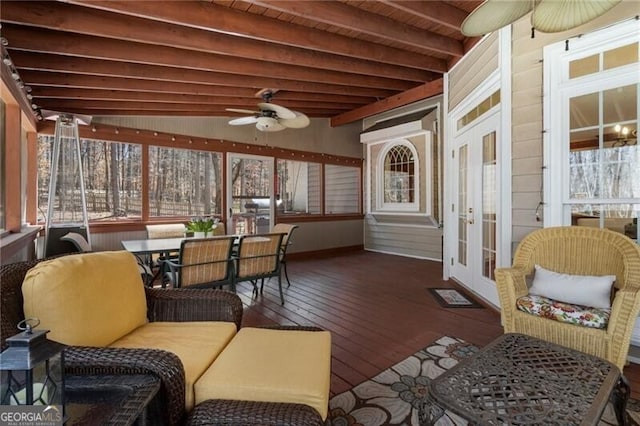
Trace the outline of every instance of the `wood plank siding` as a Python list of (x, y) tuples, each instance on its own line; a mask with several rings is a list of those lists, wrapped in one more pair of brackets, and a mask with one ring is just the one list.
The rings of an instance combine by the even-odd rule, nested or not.
[(498, 33), (494, 32), (484, 39), (455, 66), (449, 73), (448, 95), (449, 101), (448, 107), (451, 112), (454, 108), (481, 83), (499, 67), (499, 57)]

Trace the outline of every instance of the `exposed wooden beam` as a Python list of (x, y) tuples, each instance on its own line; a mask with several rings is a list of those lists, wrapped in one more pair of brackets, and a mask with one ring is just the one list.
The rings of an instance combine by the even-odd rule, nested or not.
[[(247, 88), (243, 95), (242, 90), (235, 89), (237, 93), (227, 95), (217, 94), (213, 95), (173, 93), (160, 93), (153, 91), (131, 91), (99, 89), (48, 87), (33, 86), (32, 95), (37, 103), (39, 99), (68, 99), (121, 100), (133, 100), (178, 103), (199, 103), (229, 105), (251, 105), (263, 101), (255, 97), (253, 92)], [(323, 96), (317, 96), (317, 94), (286, 92), (277, 92), (277, 102), (287, 101), (292, 103), (282, 104), (286, 106), (301, 106), (300, 101), (306, 101), (305, 106), (309, 106), (308, 102), (313, 102), (313, 105), (329, 107), (332, 102), (350, 105), (352, 108), (369, 103), (362, 98), (337, 95)]]
[[(124, 116), (168, 116), (195, 117), (199, 116), (210, 117), (231, 117), (230, 113), (226, 111), (217, 109), (205, 111), (201, 110), (182, 110), (178, 111), (161, 109), (153, 110), (123, 109), (102, 109), (80, 108), (74, 107), (64, 111), (70, 113), (81, 114), (93, 116), (109, 116), (113, 115)], [(312, 112), (314, 118), (326, 117), (327, 118), (335, 115), (335, 111), (329, 110), (316, 110)]]
[(443, 54), (454, 56), (460, 56), (464, 54), (462, 43), (454, 39), (406, 25), (399, 22), (343, 3), (312, 0), (301, 2), (282, 0), (249, 0), (251, 3), (277, 10), (303, 18), (336, 26), (352, 31), (356, 31), (416, 48), (427, 49)]
[[(215, 94), (219, 90), (222, 95), (233, 95), (233, 87), (244, 87), (254, 91), (267, 87), (297, 92), (340, 94), (348, 94), (355, 97), (361, 96), (369, 98), (384, 98), (396, 93), (386, 89), (328, 84), (312, 82), (299, 82), (292, 80), (259, 76), (248, 76), (168, 67), (84, 58), (61, 55), (45, 54), (15, 50), (11, 55), (20, 70), (37, 70), (52, 71), (51, 83), (56, 85), (127, 90), (156, 90), (164, 92), (195, 94)], [(41, 73), (36, 77), (38, 84), (45, 84), (49, 81), (47, 73)], [(70, 73), (75, 74), (72, 78), (65, 76), (61, 79), (53, 76), (58, 73)], [(227, 86), (231, 91), (227, 92), (218, 86)], [(108, 77), (125, 77), (124, 81), (119, 82), (120, 79)], [(83, 74), (102, 76), (106, 77), (88, 77)], [(28, 81), (32, 84), (33, 74)], [(217, 87), (205, 87), (212, 84)]]
[(14, 24), (3, 24), (3, 36), (9, 40), (11, 49), (18, 49), (36, 52), (41, 51), (45, 45), (48, 52), (76, 56), (150, 64), (211, 71), (226, 72), (234, 74), (284, 76), (291, 79), (314, 82), (384, 88), (398, 90), (406, 90), (416, 84), (407, 81), (326, 70), (317, 70), (305, 67), (253, 60), (192, 51), (163, 46), (154, 46), (151, 50), (147, 44), (91, 36), (63, 33), (56, 31), (18, 26)]
[(460, 33), (462, 23), (468, 14), (462, 10), (443, 2), (434, 0), (430, 1), (391, 0), (379, 0), (387, 5), (412, 14), (433, 22), (436, 24), (445, 26)]
[(2, 14), (3, 22), (28, 25), (55, 30), (163, 46), (263, 61), (353, 73), (420, 82), (429, 81), (437, 77), (434, 73), (427, 71), (393, 65), (381, 66), (375, 62), (274, 44), (220, 33), (213, 34), (208, 31), (94, 9), (88, 9), (68, 4), (37, 1), (27, 2), (7, 2), (3, 5)]
[[(130, 110), (142, 112), (149, 110), (164, 110), (168, 112), (175, 111), (201, 111), (200, 115), (210, 115), (211, 112), (217, 112), (225, 111), (224, 116), (237, 115), (236, 113), (226, 112), (224, 105), (216, 105), (189, 103), (190, 104), (157, 102), (129, 101), (107, 101), (46, 99), (40, 101), (38, 106), (42, 108), (67, 112), (77, 109), (110, 110)], [(332, 108), (331, 106), (325, 107), (317, 105), (306, 107), (296, 107), (303, 112), (310, 111), (311, 115), (315, 111), (334, 111), (346, 108), (343, 106)]]
[(443, 93), (443, 78), (406, 91), (400, 94), (391, 96), (391, 97), (338, 115), (331, 118), (331, 126), (334, 127), (349, 123), (395, 108), (415, 102), (420, 100), (429, 98)]
[[(67, 108), (73, 104), (80, 108), (109, 109), (115, 109), (122, 105), (126, 109), (158, 109), (164, 106), (171, 110), (194, 109), (201, 108), (205, 109), (233, 107), (249, 108), (255, 110), (257, 99), (245, 98), (206, 96), (197, 96), (191, 95), (183, 96), (174, 94), (168, 95), (140, 92), (111, 92), (109, 97), (103, 94), (110, 91), (102, 91), (102, 97), (89, 98), (85, 95), (89, 92), (84, 89), (85, 97), (81, 98), (74, 98), (70, 97), (62, 98), (41, 97), (34, 101), (38, 106), (44, 106), (48, 108)], [(304, 110), (324, 109), (339, 110), (348, 110), (355, 106), (342, 103), (310, 102), (293, 100), (284, 102), (282, 106)]]
[(417, 55), (387, 46), (368, 42), (287, 22), (286, 31), (283, 31), (282, 21), (264, 16), (244, 12), (206, 2), (163, 1), (160, 8), (156, 3), (147, 1), (85, 1), (71, 0), (70, 3), (128, 14), (153, 18), (167, 22), (220, 32), (297, 47), (322, 51), (354, 58), (364, 59), (437, 72), (443, 72), (447, 70), (445, 61), (423, 55)]

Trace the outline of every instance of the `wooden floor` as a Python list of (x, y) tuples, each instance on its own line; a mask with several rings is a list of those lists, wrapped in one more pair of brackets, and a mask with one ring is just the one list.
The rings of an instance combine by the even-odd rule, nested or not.
[[(293, 324), (318, 326), (332, 333), (332, 364), (331, 395), (338, 394), (370, 378), (426, 346), (443, 335), (458, 337), (482, 347), (502, 333), (499, 313), (489, 308), (476, 309), (470, 308), (447, 309), (440, 306), (428, 291), (429, 287), (456, 287), (455, 281), (442, 281), (442, 263), (369, 252), (357, 252), (333, 257), (303, 260), (289, 260), (288, 265), (291, 287), (284, 287), (286, 305), (281, 306), (275, 278), (265, 284), (264, 295), (253, 300), (250, 283), (240, 283), (238, 292), (246, 306), (242, 326), (273, 324)], [(640, 397), (640, 365), (632, 364), (624, 369), (631, 384), (633, 397)]]

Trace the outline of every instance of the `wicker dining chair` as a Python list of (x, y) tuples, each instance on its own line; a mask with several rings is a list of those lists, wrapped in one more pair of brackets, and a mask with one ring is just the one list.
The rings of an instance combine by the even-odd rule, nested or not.
[(280, 261), (288, 287), (291, 285), (288, 275), (286, 261), (288, 247), (292, 242), (292, 235), (294, 230), (298, 228), (298, 225), (287, 224), (283, 223), (278, 223), (272, 228), (271, 233), (285, 233), (283, 240), (282, 238)]
[(281, 270), (281, 263), (280, 261), (282, 240), (285, 234), (283, 233), (271, 233), (267, 234), (262, 234), (244, 235), (240, 237), (235, 265), (235, 274), (234, 278), (235, 282), (250, 281), (253, 286), (253, 292), (257, 297), (258, 291), (258, 281), (260, 281), (260, 293), (262, 294), (264, 284), (264, 280), (273, 277), (278, 277), (278, 286), (282, 305), (284, 305), (284, 297), (282, 289)]
[[(622, 370), (626, 362), (633, 328), (640, 309), (640, 246), (622, 234), (604, 229), (576, 226), (542, 228), (529, 234), (523, 239), (516, 250), (512, 268), (496, 268), (496, 281), (501, 307), (502, 322), (505, 333), (522, 333), (575, 349), (609, 360)], [(614, 292), (609, 319), (606, 327), (600, 329), (567, 323), (524, 312), (516, 307), (518, 299), (530, 295), (526, 279), (533, 273), (535, 265), (558, 273), (587, 276), (615, 275)]]
[(167, 277), (172, 284), (174, 288), (182, 287), (205, 288), (221, 287), (225, 285), (231, 285), (231, 290), (235, 292), (233, 277), (232, 253), (235, 237), (230, 236), (199, 239), (190, 238), (182, 241), (178, 261), (168, 259), (164, 260)]

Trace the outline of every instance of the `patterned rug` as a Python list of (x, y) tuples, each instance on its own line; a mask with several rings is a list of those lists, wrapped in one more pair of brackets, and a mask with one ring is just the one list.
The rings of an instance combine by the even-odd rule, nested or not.
[[(418, 416), (419, 403), (426, 397), (429, 381), (455, 365), (462, 359), (478, 351), (477, 347), (460, 339), (444, 336), (432, 344), (374, 377), (356, 386), (350, 390), (334, 396), (329, 403), (329, 415), (325, 426), (371, 426), (394, 425), (419, 425)], [(466, 421), (453, 413), (445, 410), (445, 415), (436, 422), (436, 426), (457, 425), (467, 425)], [(640, 404), (632, 399), (627, 406), (631, 425), (639, 425)], [(612, 410), (608, 406), (599, 425), (613, 425), (617, 424)]]

